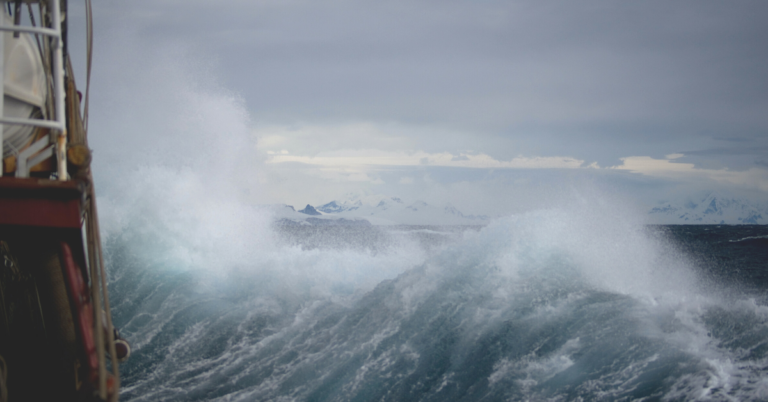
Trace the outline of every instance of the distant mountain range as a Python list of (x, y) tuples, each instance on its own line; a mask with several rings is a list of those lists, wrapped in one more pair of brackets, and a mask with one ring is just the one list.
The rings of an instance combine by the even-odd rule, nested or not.
[(484, 225), (490, 221), (490, 217), (483, 215), (466, 215), (448, 203), (441, 207), (434, 206), (420, 200), (409, 204), (404, 203), (400, 198), (381, 195), (354, 197), (343, 201), (335, 200), (316, 207), (308, 205), (302, 210), (296, 211), (293, 207), (273, 208), (276, 213), (276, 218), (282, 220), (284, 224), (302, 224), (348, 224), (357, 225), (364, 222), (376, 225), (396, 225), (400, 224), (415, 225)]
[[(432, 205), (420, 200), (408, 203), (399, 198), (381, 195), (360, 197), (353, 196), (346, 200), (335, 200), (316, 207), (308, 204), (300, 211), (289, 205), (269, 206), (275, 215), (276, 220), (288, 225), (477, 225), (484, 225), (490, 222), (491, 218), (484, 215), (466, 215), (448, 203), (440, 207)], [(660, 224), (768, 224), (768, 203), (759, 203), (715, 192), (704, 197), (662, 202), (648, 211), (651, 223)]]
[(689, 199), (684, 201), (672, 202), (667, 201), (648, 211), (653, 223), (666, 224), (768, 224), (768, 205), (754, 202), (721, 194), (717, 192), (713, 192), (703, 198), (696, 200)]

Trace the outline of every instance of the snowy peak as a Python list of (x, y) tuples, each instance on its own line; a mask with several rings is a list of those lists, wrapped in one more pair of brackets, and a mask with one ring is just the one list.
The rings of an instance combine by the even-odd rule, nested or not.
[(464, 216), (463, 214), (450, 204), (449, 203), (445, 203), (447, 204), (444, 207), (444, 211), (448, 214), (460, 216)]
[(693, 209), (698, 213), (706, 215), (712, 215), (723, 216), (724, 213), (727, 213), (728, 209), (732, 207), (738, 207), (738, 201), (731, 199), (726, 199), (717, 192), (713, 192), (697, 206)]
[(297, 211), (299, 212), (308, 215), (313, 215), (315, 216), (322, 215), (321, 213), (317, 211), (314, 207), (308, 204), (307, 205), (303, 210)]
[(374, 195), (361, 198), (356, 197), (352, 199), (343, 201), (335, 200), (316, 208), (317, 210), (328, 214), (332, 214), (356, 211), (361, 208), (368, 209), (374, 208), (374, 209), (383, 211), (400, 206), (404, 203), (399, 197), (388, 197), (380, 195)]
[(768, 208), (749, 201), (733, 197), (725, 196), (717, 192), (713, 192), (699, 200), (688, 200), (681, 202), (666, 202), (661, 205), (650, 210), (649, 214), (655, 223), (678, 224), (768, 224)]
[(328, 203), (315, 208), (319, 211), (326, 213), (336, 213), (341, 212), (347, 209), (347, 206), (345, 206), (340, 204), (335, 201), (332, 201)]
[(334, 219), (338, 218), (355, 219), (365, 219), (375, 224), (454, 225), (475, 225), (488, 223), (491, 218), (484, 216), (466, 215), (448, 203), (442, 208), (431, 205), (421, 199), (407, 205), (401, 198), (381, 195), (369, 195), (364, 197), (355, 196), (345, 201), (334, 200), (315, 208), (325, 214), (324, 218)]
[(393, 197), (388, 197), (386, 198), (382, 198), (378, 203), (376, 206), (377, 209), (383, 210), (387, 210), (394, 207), (397, 207), (404, 203), (399, 199), (401, 198)]
[(416, 212), (416, 211), (423, 210), (429, 207), (430, 206), (426, 203), (422, 201), (417, 201), (412, 204), (406, 207), (406, 209)]
[(346, 201), (342, 202), (336, 201), (332, 201), (326, 204), (320, 206), (316, 208), (319, 211), (330, 214), (343, 212), (348, 211), (353, 211), (360, 208), (362, 205), (362, 201), (358, 200), (354, 202)]
[(457, 216), (465, 219), (481, 221), (490, 221), (490, 217), (483, 215), (466, 215), (454, 207), (450, 203), (446, 203), (444, 207), (444, 212), (447, 214)]

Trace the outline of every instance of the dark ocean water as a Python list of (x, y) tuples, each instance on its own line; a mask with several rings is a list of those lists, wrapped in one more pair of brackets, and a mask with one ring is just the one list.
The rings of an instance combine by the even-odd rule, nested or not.
[(695, 263), (695, 269), (702, 275), (710, 278), (713, 282), (732, 285), (746, 292), (753, 291), (757, 294), (761, 294), (768, 289), (768, 226), (764, 225), (674, 225), (654, 227), (658, 232), (665, 233), (676, 246), (690, 256)]
[(123, 367), (123, 401), (362, 401), (673, 400), (768, 400), (768, 226), (639, 226), (618, 222), (599, 222), (583, 217), (550, 211), (502, 219), (486, 227), (300, 227), (261, 229), (246, 228), (201, 236), (192, 228), (181, 230), (134, 221), (107, 236), (114, 318), (134, 347), (134, 354)]

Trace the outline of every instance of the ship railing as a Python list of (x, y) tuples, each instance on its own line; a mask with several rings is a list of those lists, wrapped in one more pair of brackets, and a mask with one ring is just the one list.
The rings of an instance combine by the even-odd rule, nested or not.
[[(45, 35), (53, 39), (51, 44), (53, 56), (53, 84), (54, 118), (50, 120), (6, 117), (2, 115), (4, 98), (4, 39), (0, 39), (0, 84), (3, 88), (3, 93), (0, 97), (0, 155), (3, 155), (3, 125), (27, 125), (51, 129), (56, 133), (56, 143), (48, 146), (50, 140), (45, 138), (38, 141), (25, 150), (18, 153), (16, 172), (16, 177), (29, 177), (29, 168), (53, 155), (55, 149), (58, 163), (57, 168), (57, 179), (65, 182), (68, 178), (66, 153), (67, 143), (67, 132), (65, 110), (64, 68), (63, 59), (63, 45), (60, 2), (56, 0), (49, 0), (48, 2), (51, 13), (51, 28), (24, 26), (16, 24), (9, 26), (5, 24), (5, 18), (0, 18), (0, 32), (7, 31)], [(0, 4), (4, 4), (8, 0), (0, 0)]]

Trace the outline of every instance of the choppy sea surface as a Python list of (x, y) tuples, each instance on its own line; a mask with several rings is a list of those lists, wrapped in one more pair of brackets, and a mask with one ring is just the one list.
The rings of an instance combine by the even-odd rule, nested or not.
[(134, 347), (132, 358), (122, 366), (122, 401), (590, 401), (643, 400), (695, 401), (768, 400), (768, 226), (648, 226), (601, 220), (553, 209), (500, 219), (485, 227), (402, 226), (398, 227), (276, 227), (258, 214), (215, 232), (211, 225), (188, 222), (183, 227), (159, 220), (128, 219), (106, 236), (112, 305), (115, 322)]

